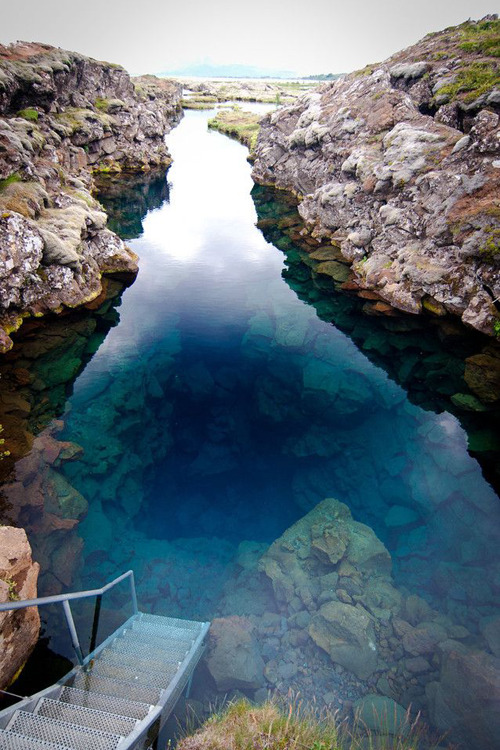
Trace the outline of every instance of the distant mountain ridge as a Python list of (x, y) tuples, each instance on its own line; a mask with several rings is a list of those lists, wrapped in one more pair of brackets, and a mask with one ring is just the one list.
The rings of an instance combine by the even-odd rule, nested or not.
[(197, 63), (173, 70), (167, 70), (158, 75), (165, 76), (184, 76), (238, 78), (297, 78), (297, 72), (286, 70), (277, 70), (248, 65), (236, 64), (219, 65), (208, 63)]

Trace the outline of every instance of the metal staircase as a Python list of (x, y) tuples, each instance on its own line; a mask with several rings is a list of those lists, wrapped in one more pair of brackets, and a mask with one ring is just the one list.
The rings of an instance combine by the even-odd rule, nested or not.
[[(118, 750), (151, 748), (156, 740), (159, 748), (165, 742), (162, 733), (166, 721), (182, 692), (189, 685), (192, 674), (203, 652), (210, 623), (203, 623), (141, 613), (137, 608), (133, 572), (129, 571), (100, 589), (23, 601), (0, 604), (1, 611), (62, 602), (73, 644), (79, 663), (72, 671), (56, 684), (0, 712), (0, 750)], [(95, 642), (103, 593), (129, 577), (134, 614), (96, 649)], [(84, 659), (70, 608), (70, 600), (97, 597), (90, 653)]]

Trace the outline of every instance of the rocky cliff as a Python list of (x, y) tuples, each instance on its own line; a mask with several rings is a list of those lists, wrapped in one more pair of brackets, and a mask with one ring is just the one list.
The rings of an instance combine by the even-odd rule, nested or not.
[(142, 171), (169, 164), (171, 160), (163, 138), (180, 116), (180, 85), (148, 76), (132, 80), (123, 68), (45, 45), (18, 43), (0, 49), (0, 350), (6, 351), (12, 344), (8, 334), (19, 327), (24, 317), (76, 306), (95, 298), (101, 293), (102, 273), (137, 273), (137, 259), (116, 235), (106, 228), (106, 215), (92, 195), (92, 172)]
[[(2, 525), (0, 529), (0, 602), (4, 603), (12, 600), (36, 598), (39, 564), (32, 562), (30, 547), (24, 530)], [(26, 661), (38, 639), (40, 620), (36, 607), (23, 610), (0, 613), (0, 689), (7, 688)]]
[(458, 314), (466, 324), (491, 335), (500, 330), (500, 195), (500, 22), (493, 16), (426, 36), (422, 41), (381, 63), (356, 72), (301, 97), (296, 104), (266, 116), (261, 126), (253, 173), (254, 181), (290, 190), (301, 198), (299, 210), (315, 238), (326, 238), (339, 247), (343, 257), (351, 263), (352, 275), (344, 288), (373, 290), (393, 307), (412, 313)]

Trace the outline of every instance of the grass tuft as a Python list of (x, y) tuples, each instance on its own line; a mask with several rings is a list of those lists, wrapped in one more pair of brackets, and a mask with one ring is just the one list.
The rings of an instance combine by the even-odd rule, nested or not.
[(498, 65), (488, 62), (474, 62), (461, 69), (452, 83), (446, 85), (439, 89), (439, 95), (445, 94), (452, 100), (461, 94), (465, 94), (464, 99), (471, 102), (493, 88), (500, 85), (500, 71)]
[(226, 707), (213, 713), (200, 730), (181, 739), (176, 750), (416, 750), (423, 747), (423, 739), (428, 750), (438, 746), (425, 737), (417, 719), (413, 721), (409, 716), (402, 736), (392, 735), (385, 736), (373, 734), (359, 721), (350, 727), (346, 720), (341, 721), (339, 714), (325, 707), (321, 711), (305, 705), (299, 697), (291, 694), (285, 699), (271, 698), (262, 705), (253, 705), (246, 698), (229, 703)]

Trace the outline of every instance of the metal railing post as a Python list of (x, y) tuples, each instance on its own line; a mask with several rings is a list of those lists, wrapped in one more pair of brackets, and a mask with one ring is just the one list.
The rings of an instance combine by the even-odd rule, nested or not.
[(73, 646), (79, 662), (81, 666), (84, 660), (76, 629), (71, 610), (70, 605), (68, 600), (64, 600), (62, 603), (65, 615)]
[(100, 614), (102, 599), (102, 595), (97, 595), (96, 599), (92, 629), (92, 631), (89, 649), (89, 653), (92, 653), (94, 651), (96, 644), (98, 631)]
[(138, 614), (138, 606), (136, 590), (135, 585), (135, 580), (134, 573), (135, 572), (131, 571), (130, 579), (131, 595), (133, 607), (133, 610), (134, 614)]

